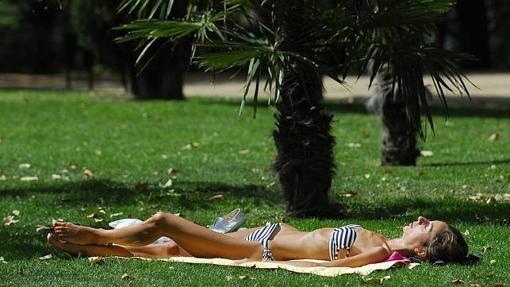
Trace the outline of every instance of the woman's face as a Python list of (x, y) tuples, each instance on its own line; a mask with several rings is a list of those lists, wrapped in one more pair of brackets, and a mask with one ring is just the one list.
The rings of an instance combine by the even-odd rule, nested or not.
[(412, 222), (408, 225), (403, 227), (403, 234), (402, 238), (409, 242), (414, 242), (421, 246), (425, 244), (435, 237), (437, 234), (442, 232), (448, 229), (448, 225), (444, 222), (440, 221), (429, 221), (426, 217), (419, 216), (416, 221)]

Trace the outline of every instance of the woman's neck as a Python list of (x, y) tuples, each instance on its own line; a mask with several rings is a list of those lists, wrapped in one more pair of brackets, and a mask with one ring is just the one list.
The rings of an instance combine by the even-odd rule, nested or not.
[(396, 238), (387, 240), (388, 247), (393, 251), (398, 251), (401, 255), (406, 256), (411, 256), (415, 255), (414, 250), (415, 249), (411, 247), (401, 238)]

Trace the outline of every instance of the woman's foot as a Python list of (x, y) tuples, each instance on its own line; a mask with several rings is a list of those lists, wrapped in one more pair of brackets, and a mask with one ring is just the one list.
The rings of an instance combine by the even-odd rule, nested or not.
[(110, 246), (102, 245), (79, 245), (66, 242), (60, 240), (57, 235), (53, 233), (49, 233), (47, 237), (48, 243), (52, 245), (56, 249), (60, 251), (66, 252), (73, 255), (94, 256), (113, 256), (128, 257), (132, 257), (133, 255), (129, 250), (121, 246), (115, 245)]
[(56, 249), (60, 251), (67, 252), (74, 255), (79, 255), (80, 251), (71, 244), (62, 241), (58, 239), (58, 237), (53, 233), (49, 233), (47, 236), (47, 240), (49, 244), (53, 246)]
[(80, 245), (101, 244), (105, 244), (100, 242), (97, 233), (98, 230), (90, 227), (80, 226), (67, 222), (56, 222), (53, 224), (54, 234), (58, 240), (62, 242), (70, 243)]

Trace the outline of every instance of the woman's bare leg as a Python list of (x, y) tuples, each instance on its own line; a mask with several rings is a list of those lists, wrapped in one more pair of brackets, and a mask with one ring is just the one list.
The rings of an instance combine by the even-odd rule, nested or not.
[(165, 258), (173, 256), (189, 256), (191, 255), (181, 248), (174, 242), (156, 245), (153, 244), (140, 247), (132, 247), (117, 245), (78, 245), (58, 240), (56, 235), (50, 233), (47, 238), (49, 243), (58, 250), (67, 252), (74, 255), (95, 256), (108, 256), (131, 257), (158, 258)]
[(114, 243), (126, 246), (137, 246), (150, 244), (159, 237), (164, 236), (170, 237), (181, 247), (195, 257), (219, 257), (232, 259), (259, 258), (262, 253), (261, 245), (257, 242), (249, 241), (217, 233), (179, 217), (169, 213), (158, 213), (140, 224), (117, 229), (110, 230), (96, 229), (88, 227), (77, 226), (69, 223), (56, 223), (54, 227), (55, 232), (60, 240), (77, 245), (103, 245), (109, 243)]

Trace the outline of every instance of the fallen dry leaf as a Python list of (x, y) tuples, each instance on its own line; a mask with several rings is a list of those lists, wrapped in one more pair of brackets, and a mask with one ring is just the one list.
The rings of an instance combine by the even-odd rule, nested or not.
[(1, 175), (0, 177), (0, 181), (4, 181), (8, 179), (7, 178), (5, 175)]
[(173, 184), (173, 183), (172, 179), (168, 179), (168, 181), (161, 187), (167, 188), (172, 186)]
[(52, 254), (47, 254), (49, 255), (44, 255), (46, 256), (39, 257), (39, 260), (48, 260), (52, 258), (53, 257)]
[(477, 283), (472, 283), (474, 284), (470, 284), (470, 287), (481, 287), (481, 285)]
[(123, 215), (123, 212), (120, 212), (116, 213), (110, 214), (110, 218), (115, 217), (119, 217), (117, 216)]
[(7, 264), (7, 260), (6, 262), (5, 259), (2, 257), (0, 257), (0, 263), (5, 264)]
[(131, 283), (132, 282), (135, 280), (134, 277), (126, 273), (124, 273), (121, 277), (122, 280), (125, 280)]
[(485, 253), (491, 250), (492, 250), (492, 246), (488, 245), (484, 246), (481, 248), (482, 253)]
[(18, 220), (17, 219), (16, 221), (15, 216), (11, 215), (7, 215), (9, 216), (3, 218), (4, 224), (4, 226), (9, 226), (17, 223), (18, 222), (20, 221)]
[(363, 278), (362, 280), (366, 283), (375, 284), (382, 284), (386, 281), (390, 280), (391, 278), (392, 277), (388, 275), (380, 278), (374, 277)]
[(490, 204), (496, 202), (496, 201), (495, 197), (491, 196), (486, 200), (487, 205), (488, 204)]
[(168, 168), (167, 173), (169, 175), (175, 175), (177, 172), (177, 170), (173, 168)]
[(361, 146), (361, 144), (359, 143), (351, 143), (353, 142), (346, 144), (347, 147), (352, 148), (360, 148)]
[(19, 216), (20, 215), (20, 211), (18, 210), (13, 210), (12, 213), (14, 216)]
[(62, 176), (58, 174), (52, 174), (51, 178), (54, 180), (58, 180), (62, 179)]
[(388, 276), (385, 276), (381, 278), (380, 279), (380, 284), (385, 283), (383, 282), (387, 281), (391, 279), (391, 276), (387, 275)]
[(20, 180), (23, 181), (37, 181), (38, 179), (38, 177), (36, 176), (23, 176), (25, 177), (21, 177)]
[(53, 230), (54, 229), (50, 226), (42, 225), (37, 225), (36, 228), (36, 232), (49, 232)]
[(140, 192), (145, 191), (148, 189), (148, 184), (145, 182), (137, 182), (135, 185), (135, 189)]
[(221, 194), (216, 194), (218, 195), (214, 195), (208, 198), (209, 201), (217, 200), (221, 200), (223, 199), (223, 195)]
[(237, 153), (242, 154), (248, 154), (249, 152), (249, 150), (241, 150)]
[(352, 197), (357, 193), (351, 192), (344, 192), (346, 193), (341, 193), (342, 197), (344, 197), (348, 198)]
[(200, 146), (200, 144), (195, 142), (194, 143), (188, 144), (187, 144), (181, 148), (184, 150), (191, 150), (192, 148), (196, 148)]
[(240, 280), (244, 280), (249, 279), (249, 276), (247, 275), (240, 275), (239, 278)]
[(100, 265), (104, 263), (105, 261), (103, 257), (89, 257), (88, 260), (91, 264), (96, 265)]
[(422, 149), (421, 154), (423, 157), (428, 157), (433, 156), (433, 152), (428, 150), (423, 150)]
[(162, 154), (161, 157), (161, 159), (166, 159), (164, 160), (168, 159), (168, 156), (166, 154)]
[(489, 141), (494, 142), (498, 140), (500, 136), (499, 133), (494, 133), (490, 135), (489, 140)]
[(96, 222), (102, 222), (103, 220), (100, 215), (99, 212), (96, 212), (92, 213), (86, 216), (88, 218), (92, 219)]
[(495, 264), (496, 262), (496, 260), (490, 260), (490, 264)]
[(459, 285), (461, 285), (465, 283), (463, 280), (457, 278), (452, 280), (452, 284)]
[(21, 165), (20, 163), (18, 167), (21, 169), (27, 169), (31, 167), (31, 164), (29, 163), (22, 163)]
[(84, 169), (83, 173), (86, 177), (91, 178), (95, 176), (93, 172), (92, 171), (88, 169)]

